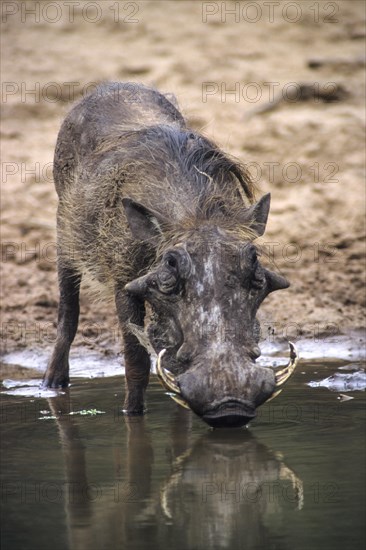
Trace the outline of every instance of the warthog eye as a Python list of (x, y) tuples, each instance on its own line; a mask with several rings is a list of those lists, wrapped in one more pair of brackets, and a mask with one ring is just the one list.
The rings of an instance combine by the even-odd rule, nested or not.
[(252, 286), (257, 289), (259, 289), (263, 288), (266, 282), (265, 273), (263, 268), (259, 263), (257, 251), (255, 251), (255, 255), (253, 255), (253, 270)]
[(157, 277), (157, 281), (159, 289), (162, 293), (167, 294), (172, 294), (178, 290), (179, 274), (179, 259), (176, 253), (172, 252), (167, 252), (163, 258), (162, 265), (158, 272)]
[(169, 270), (174, 273), (178, 276), (184, 279), (188, 277), (191, 271), (192, 265), (190, 256), (184, 248), (180, 248), (176, 248), (168, 251), (164, 254), (163, 259), (163, 265)]
[(183, 288), (184, 282), (191, 272), (191, 260), (189, 254), (182, 248), (176, 248), (171, 250), (166, 251), (156, 272), (156, 281), (160, 292), (167, 294), (179, 294)]
[(168, 253), (165, 259), (165, 261), (166, 265), (171, 268), (175, 270), (176, 270), (178, 266), (178, 262), (176, 257), (172, 253)]
[(253, 267), (256, 267), (258, 263), (258, 254), (257, 250), (254, 245), (251, 245), (248, 252), (249, 253), (249, 257)]
[(256, 289), (260, 289), (264, 286), (266, 281), (264, 271), (262, 267), (259, 263), (258, 256), (258, 252), (255, 246), (251, 244), (247, 248), (247, 263), (246, 261), (247, 269), (249, 267), (251, 275), (248, 276), (249, 280), (252, 287)]
[(265, 274), (263, 269), (259, 264), (257, 260), (257, 266), (253, 276), (252, 282), (252, 286), (257, 289), (259, 289), (263, 288), (266, 282)]

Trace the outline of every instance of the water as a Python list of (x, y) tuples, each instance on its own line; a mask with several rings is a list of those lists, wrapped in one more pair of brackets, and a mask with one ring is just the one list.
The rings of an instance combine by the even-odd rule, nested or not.
[(347, 391), (350, 400), (339, 399), (340, 393), (321, 386), (311, 387), (307, 383), (324, 380), (335, 374), (361, 371), (360, 358), (345, 359), (303, 359), (282, 394), (259, 410), (258, 418), (246, 429), (212, 431), (200, 420), (174, 403), (164, 392), (153, 375), (148, 391), (148, 414), (143, 418), (126, 418), (121, 413), (123, 398), (123, 376), (115, 376), (102, 362), (84, 372), (79, 363), (75, 367), (83, 378), (74, 378), (70, 390), (55, 397), (54, 391), (40, 397), (37, 385), (40, 371), (30, 364), (25, 368), (7, 363), (4, 367), (5, 389), (2, 395), (2, 549), (7, 550), (81, 550), (150, 549), (204, 550), (269, 549), (290, 550), (364, 548), (365, 478), (365, 393), (359, 390)]

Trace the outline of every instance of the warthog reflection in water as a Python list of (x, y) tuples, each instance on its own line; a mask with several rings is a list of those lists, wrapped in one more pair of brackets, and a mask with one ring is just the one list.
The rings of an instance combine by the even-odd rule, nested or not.
[(91, 500), (87, 473), (88, 467), (83, 442), (78, 429), (78, 419), (68, 416), (70, 408), (68, 395), (49, 400), (50, 409), (57, 418), (65, 464), (67, 486), (71, 492), (64, 497), (71, 548), (75, 550), (90, 550), (96, 548), (147, 548), (151, 550), (165, 548), (204, 550), (269, 547), (272, 535), (266, 521), (269, 515), (281, 517), (286, 508), (299, 509), (303, 504), (303, 483), (278, 454), (273, 452), (251, 435), (249, 431), (210, 432), (190, 443), (190, 414), (179, 408), (171, 422), (171, 438), (163, 444), (164, 449), (169, 449), (165, 462), (158, 461), (158, 469), (154, 459), (161, 450), (152, 443), (144, 417), (124, 417), (128, 430), (127, 451), (115, 456), (115, 472), (105, 472), (111, 482), (98, 485), (96, 497)]

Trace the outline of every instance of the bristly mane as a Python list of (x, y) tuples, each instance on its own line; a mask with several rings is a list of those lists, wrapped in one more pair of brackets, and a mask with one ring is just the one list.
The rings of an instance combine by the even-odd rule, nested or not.
[(202, 189), (206, 187), (207, 177), (215, 181), (219, 186), (233, 181), (233, 176), (236, 177), (246, 196), (251, 201), (254, 197), (254, 187), (251, 181), (248, 173), (244, 166), (237, 161), (225, 154), (215, 144), (205, 137), (191, 131), (183, 132), (169, 126), (156, 126), (145, 129), (146, 135), (154, 139), (154, 135), (162, 137), (165, 144), (171, 153), (173, 158), (177, 159), (183, 172), (194, 181)]
[[(153, 125), (135, 129), (112, 136), (101, 142), (95, 153), (104, 157), (114, 158), (113, 165), (119, 167), (117, 179), (120, 183), (120, 193), (142, 203), (146, 207), (160, 213), (169, 226), (193, 227), (203, 221), (219, 222), (227, 227), (244, 218), (243, 214), (255, 197), (255, 188), (245, 167), (236, 160), (227, 155), (215, 144), (205, 137), (188, 129), (183, 129), (174, 125)], [(119, 192), (115, 188), (114, 195)]]

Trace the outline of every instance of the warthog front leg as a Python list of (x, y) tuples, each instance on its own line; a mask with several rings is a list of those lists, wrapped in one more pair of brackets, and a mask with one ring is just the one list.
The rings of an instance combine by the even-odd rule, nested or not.
[(69, 382), (69, 351), (77, 330), (79, 314), (79, 292), (81, 276), (69, 267), (66, 267), (59, 262), (58, 267), (58, 275), (60, 295), (58, 314), (57, 336), (54, 350), (43, 380), (43, 386), (50, 388), (66, 387)]
[(126, 394), (124, 406), (124, 412), (129, 415), (139, 415), (144, 413), (144, 394), (149, 381), (150, 367), (150, 358), (148, 353), (135, 336), (128, 330), (128, 322), (143, 327), (145, 314), (145, 307), (143, 302), (128, 294), (123, 290), (117, 290), (115, 298), (119, 321), (123, 336), (124, 342), (125, 375), (126, 377)]

